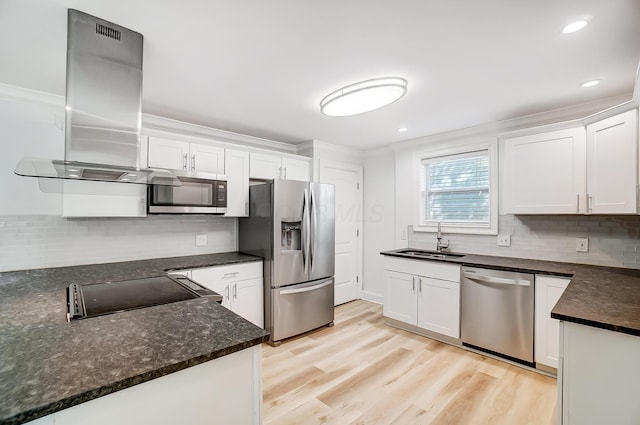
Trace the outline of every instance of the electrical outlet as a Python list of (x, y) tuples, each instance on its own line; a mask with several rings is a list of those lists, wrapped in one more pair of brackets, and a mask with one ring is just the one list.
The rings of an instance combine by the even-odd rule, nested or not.
[(588, 252), (588, 238), (576, 238), (576, 252)]
[(199, 234), (201, 235), (196, 235), (196, 237), (195, 242), (196, 246), (206, 246), (207, 244), (207, 235), (205, 234)]
[(503, 246), (507, 247), (511, 245), (510, 234), (498, 234), (497, 239), (497, 245), (499, 246)]

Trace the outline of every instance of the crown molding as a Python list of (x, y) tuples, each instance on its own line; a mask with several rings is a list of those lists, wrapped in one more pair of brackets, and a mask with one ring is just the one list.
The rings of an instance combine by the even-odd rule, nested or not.
[(55, 107), (64, 108), (65, 102), (65, 97), (63, 96), (17, 86), (11, 85), (4, 83), (0, 83), (0, 98), (18, 101), (24, 101), (49, 105)]
[(632, 107), (628, 95), (620, 95), (577, 105), (570, 106), (493, 123), (482, 124), (477, 126), (469, 127), (395, 143), (388, 145), (393, 151), (399, 151), (415, 148), (425, 144), (453, 142), (463, 139), (492, 137), (501, 136), (506, 133), (528, 132), (533, 128), (544, 131), (563, 128), (575, 125), (583, 125), (583, 120), (592, 117), (605, 118), (598, 113), (610, 111), (616, 108), (622, 109)]
[(213, 128), (149, 114), (143, 114), (142, 119), (143, 132), (146, 130), (159, 130), (165, 132), (210, 139), (233, 144), (239, 144), (248, 147), (252, 147), (270, 150), (275, 150), (287, 153), (296, 154), (296, 145), (261, 138), (223, 130)]

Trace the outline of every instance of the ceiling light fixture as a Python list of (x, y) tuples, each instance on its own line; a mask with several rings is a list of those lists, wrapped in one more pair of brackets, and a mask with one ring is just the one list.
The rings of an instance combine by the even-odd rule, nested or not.
[(397, 77), (383, 77), (368, 80), (349, 85), (332, 92), (321, 100), (320, 105), (321, 112), (329, 116), (349, 116), (371, 111), (380, 108), (396, 101), (406, 94), (407, 90), (407, 80)]
[(562, 33), (567, 34), (573, 33), (578, 31), (586, 27), (588, 23), (586, 20), (578, 20), (567, 25), (563, 28)]
[(601, 81), (601, 79), (593, 79), (595, 80), (591, 80), (581, 83), (579, 87), (586, 88), (592, 87), (598, 85)]

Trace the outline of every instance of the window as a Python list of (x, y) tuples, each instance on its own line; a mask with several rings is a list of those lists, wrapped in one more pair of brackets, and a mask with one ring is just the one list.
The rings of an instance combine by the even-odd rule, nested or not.
[(461, 233), (496, 233), (497, 213), (497, 198), (494, 193), (497, 188), (495, 167), (495, 147), (485, 145), (480, 148), (456, 152), (425, 154), (419, 155), (419, 213), (417, 231), (432, 231), (439, 221), (449, 231)]

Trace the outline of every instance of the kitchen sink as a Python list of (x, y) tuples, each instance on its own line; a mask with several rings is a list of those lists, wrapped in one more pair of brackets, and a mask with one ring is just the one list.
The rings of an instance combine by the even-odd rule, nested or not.
[(421, 258), (445, 259), (452, 258), (459, 258), (464, 256), (464, 254), (457, 254), (441, 252), (425, 250), (415, 249), (404, 249), (396, 251), (396, 253)]

